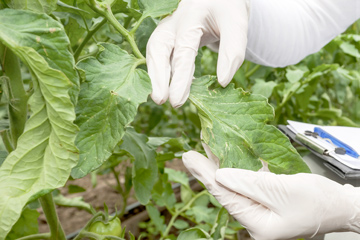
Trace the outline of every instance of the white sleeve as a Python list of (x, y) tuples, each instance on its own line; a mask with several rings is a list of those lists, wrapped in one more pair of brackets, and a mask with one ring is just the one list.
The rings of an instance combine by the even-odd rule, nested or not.
[(307, 56), (318, 51), (335, 37), (344, 31), (360, 17), (360, 0), (251, 0), (248, 36), (248, 41), (246, 53), (246, 59), (258, 64), (275, 67), (282, 67), (297, 63)]

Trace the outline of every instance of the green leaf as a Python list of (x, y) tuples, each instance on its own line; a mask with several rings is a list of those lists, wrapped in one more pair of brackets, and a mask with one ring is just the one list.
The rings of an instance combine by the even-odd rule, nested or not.
[(360, 35), (352, 34), (348, 34), (344, 36), (352, 39), (357, 42), (360, 42)]
[(128, 3), (126, 1), (120, 0), (115, 0), (112, 5), (111, 8), (112, 8), (112, 12), (114, 13), (123, 12), (127, 10)]
[(67, 9), (68, 11), (78, 13), (79, 11), (84, 13), (88, 13), (88, 12), (79, 8), (75, 7), (71, 5), (69, 5), (59, 0), (57, 2), (58, 7), (57, 10), (57, 11)]
[(26, 207), (22, 212), (22, 213), (19, 219), (13, 227), (6, 238), (6, 240), (18, 239), (18, 238), (38, 233), (38, 218), (40, 214), (37, 210)]
[(260, 94), (267, 98), (271, 96), (272, 93), (274, 88), (277, 84), (276, 82), (272, 81), (265, 82), (263, 79), (255, 79), (256, 83), (252, 86), (252, 93), (256, 94)]
[(136, 43), (139, 49), (144, 56), (146, 55), (146, 46), (149, 39), (152, 33), (155, 29), (157, 25), (153, 19), (154, 18), (146, 18), (140, 25), (136, 32), (135, 33), (135, 37)]
[(195, 202), (191, 205), (196, 206), (200, 206), (207, 207), (210, 201), (210, 199), (209, 195), (203, 195), (199, 197), (194, 201)]
[(72, 101), (75, 105), (79, 89), (79, 77), (75, 68), (75, 62), (72, 55), (68, 49), (69, 45), (69, 40), (61, 24), (48, 16), (44, 14), (38, 14), (27, 11), (17, 10), (5, 9), (0, 11), (0, 31), (6, 33), (6, 37), (4, 36), (4, 41), (12, 45), (19, 45), (31, 48), (41, 55), (51, 68), (61, 71), (70, 80), (72, 85), (69, 93)]
[(313, 116), (332, 119), (340, 118), (342, 114), (342, 110), (340, 109), (333, 108), (331, 109), (318, 109), (316, 112), (312, 113), (309, 112), (307, 115), (309, 116)]
[(0, 168), (2, 164), (5, 160), (8, 155), (9, 154), (5, 151), (0, 151)]
[(286, 71), (286, 78), (287, 78), (289, 82), (294, 83), (298, 81), (303, 77), (306, 72), (307, 71), (304, 71), (300, 69), (296, 69), (294, 70), (287, 68)]
[(148, 145), (154, 149), (155, 149), (159, 146), (164, 144), (168, 142), (171, 138), (167, 137), (150, 137), (147, 139), (149, 139), (147, 143)]
[(189, 187), (182, 185), (181, 185), (180, 189), (180, 193), (181, 201), (184, 203), (188, 203), (192, 198), (194, 194), (193, 193), (193, 192), (190, 187)]
[(301, 109), (306, 110), (308, 107), (310, 99), (312, 95), (316, 90), (316, 85), (318, 84), (318, 80), (316, 79), (301, 87), (300, 89), (296, 95), (296, 97), (295, 97), (297, 102), (301, 108)]
[[(0, 11), (0, 41), (8, 47), (25, 63), (32, 73), (33, 81), (33, 95), (29, 98), (29, 103), (32, 114), (26, 123), (24, 132), (18, 140), (18, 146), (15, 151), (11, 152), (0, 169), (0, 239), (4, 239), (7, 234), (20, 216), (22, 209), (27, 202), (64, 185), (68, 178), (71, 168), (76, 165), (78, 158), (77, 150), (74, 144), (74, 140), (78, 129), (73, 123), (75, 116), (74, 107), (69, 95), (69, 90), (74, 86), (73, 81), (78, 81), (67, 76), (77, 76), (74, 69), (74, 60), (68, 51), (69, 41), (60, 24), (56, 21), (44, 14), (37, 14), (26, 11), (5, 9)], [(63, 72), (56, 69), (62, 67)]]
[(164, 232), (166, 228), (165, 221), (165, 217), (161, 215), (159, 211), (155, 206), (151, 205), (147, 205), (146, 208), (147, 211), (150, 217), (150, 218), (156, 227), (160, 232)]
[(175, 205), (176, 201), (175, 195), (173, 191), (172, 187), (169, 181), (168, 180), (168, 176), (167, 174), (163, 174), (161, 175), (160, 175), (158, 180), (152, 190), (152, 198), (156, 203), (159, 206), (168, 206), (166, 207), (171, 208)]
[(135, 194), (137, 198), (141, 204), (146, 205), (151, 197), (151, 192), (157, 179), (158, 172), (156, 160), (156, 152), (150, 147), (146, 144), (148, 139), (145, 135), (134, 132), (136, 131), (132, 128), (127, 128), (125, 134), (123, 138), (123, 142), (120, 146), (120, 148), (130, 153), (135, 159), (134, 164), (132, 170), (132, 183), (134, 187)]
[(344, 52), (345, 53), (351, 56), (358, 58), (360, 58), (360, 54), (359, 50), (355, 47), (356, 46), (348, 42), (343, 42), (340, 46), (340, 47)]
[(284, 173), (291, 174), (299, 172), (311, 172), (291, 144), (288, 138), (273, 126), (268, 125), (265, 123), (274, 119), (274, 110), (268, 103), (266, 98), (260, 95), (253, 95), (240, 89), (235, 89), (232, 83), (226, 88), (219, 87), (212, 89), (212, 85), (216, 83), (215, 77), (205, 76), (194, 81), (191, 89), (190, 100), (197, 107), (202, 125), (202, 140), (209, 146), (212, 151), (220, 160), (220, 167), (227, 167), (240, 168), (258, 171), (262, 166), (261, 160), (266, 161), (271, 171), (277, 173)]
[(213, 212), (213, 209), (205, 206), (195, 206), (190, 209), (186, 211), (187, 216), (188, 215), (191, 215), (195, 217), (196, 221), (196, 222), (200, 223), (201, 222), (209, 222), (211, 213)]
[(129, 193), (133, 185), (132, 176), (132, 168), (130, 167), (126, 167), (125, 174), (125, 182), (124, 184), (125, 188), (125, 192), (128, 193)]
[(80, 151), (80, 157), (79, 164), (73, 169), (72, 174), (73, 178), (78, 178), (82, 177), (101, 166), (111, 155), (113, 150), (125, 133), (125, 127), (131, 123), (136, 115), (139, 104), (146, 101), (151, 91), (151, 87), (150, 80), (146, 72), (137, 68), (141, 61), (113, 44), (103, 43), (99, 45), (100, 51), (96, 58), (92, 57), (79, 62), (78, 67), (85, 72), (85, 80), (81, 85), (78, 103), (76, 107), (77, 117), (76, 122), (81, 129), (76, 139), (76, 144)]
[(176, 152), (177, 151), (187, 151), (191, 150), (191, 148), (188, 144), (184, 138), (180, 137), (178, 138), (173, 138), (169, 140), (166, 144), (170, 145), (169, 146), (169, 150)]
[(176, 228), (181, 230), (184, 229), (188, 228), (189, 226), (188, 222), (185, 221), (180, 219), (178, 219), (174, 222), (173, 226)]
[(65, 26), (65, 30), (69, 38), (72, 47), (78, 45), (81, 38), (82, 41), (83, 40), (82, 37), (86, 31), (86, 29), (82, 27), (79, 23), (80, 19), (79, 21), (80, 16), (73, 15), (73, 17), (68, 17), (67, 22), (67, 23)]
[(143, 19), (144, 17), (148, 17), (150, 16), (154, 18), (163, 16), (171, 13), (177, 8), (179, 0), (139, 0), (138, 2), (140, 7), (140, 11), (141, 9), (143, 13)]
[(212, 238), (215, 240), (221, 239), (225, 239), (225, 233), (229, 219), (229, 215), (226, 209), (222, 207), (218, 213), (214, 226), (213, 225), (214, 233), (212, 234)]
[(167, 161), (171, 160), (175, 158), (175, 154), (172, 152), (168, 153), (158, 153), (156, 159), (158, 163)]
[(44, 13), (49, 14), (56, 9), (57, 0), (5, 0), (6, 3), (10, 8), (22, 10), (28, 10), (39, 13)]
[(68, 187), (68, 193), (71, 194), (75, 193), (84, 192), (87, 190), (85, 189), (84, 188), (77, 185), (70, 184)]
[(57, 7), (56, 12), (70, 13), (74, 15), (83, 16), (84, 18), (90, 20), (88, 19), (94, 18), (98, 16), (98, 14), (93, 11), (88, 5), (86, 2), (88, 0), (77, 0), (76, 3), (76, 7), (73, 6), (74, 2), (74, 0), (62, 0), (57, 2)]
[(168, 180), (173, 182), (180, 183), (180, 184), (185, 186), (189, 186), (189, 180), (185, 172), (179, 171), (173, 169), (167, 168), (165, 168), (165, 173), (167, 173), (169, 177), (169, 179)]
[(206, 232), (203, 230), (199, 228), (191, 228), (181, 232), (177, 239), (178, 240), (195, 240), (206, 239), (210, 239), (210, 235)]
[(350, 119), (344, 116), (343, 116), (341, 117), (336, 118), (337, 124), (340, 126), (357, 127), (360, 128), (360, 125), (354, 122)]
[(76, 208), (84, 210), (90, 213), (92, 213), (91, 206), (90, 204), (85, 202), (83, 198), (84, 197), (81, 197), (67, 198), (60, 194), (53, 198), (56, 205), (60, 206), (69, 207), (76, 207)]

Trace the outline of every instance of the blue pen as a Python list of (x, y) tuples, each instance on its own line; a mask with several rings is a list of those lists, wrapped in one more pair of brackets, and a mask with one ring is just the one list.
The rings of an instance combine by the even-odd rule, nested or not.
[(324, 130), (318, 127), (315, 127), (314, 130), (314, 132), (318, 134), (321, 138), (325, 138), (331, 140), (332, 143), (337, 146), (340, 147), (344, 148), (346, 152), (346, 154), (350, 156), (355, 158), (359, 158), (359, 155), (353, 148), (346, 144), (341, 141), (330, 134), (328, 133)]

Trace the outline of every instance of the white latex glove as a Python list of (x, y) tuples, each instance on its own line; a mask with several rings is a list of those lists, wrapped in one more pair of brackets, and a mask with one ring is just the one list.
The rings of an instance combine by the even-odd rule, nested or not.
[(282, 67), (297, 63), (307, 56), (318, 51), (335, 37), (344, 31), (360, 17), (360, 0), (251, 0), (249, 17), (248, 40), (246, 55), (247, 60), (263, 65), (275, 67)]
[[(219, 45), (219, 53), (217, 69), (218, 81), (222, 86), (226, 86), (231, 80), (233, 76), (244, 60), (247, 41), (248, 17), (248, 0), (182, 0), (179, 4), (178, 9), (171, 15), (162, 20), (149, 39), (147, 46), (147, 52), (146, 56), (148, 71), (152, 84), (153, 90), (151, 96), (154, 101), (158, 104), (162, 104), (169, 98), (170, 102), (173, 107), (180, 107), (188, 98), (195, 68), (195, 60), (199, 47), (211, 44), (215, 47)], [(171, 77), (171, 85), (168, 85)], [(218, 43), (221, 38), (220, 44)]]
[[(350, 185), (341, 185), (319, 175), (312, 174), (278, 175), (268, 172), (255, 172), (246, 170), (225, 168), (219, 170), (215, 159), (211, 160), (194, 151), (183, 154), (183, 162), (187, 168), (198, 180), (202, 182), (211, 194), (227, 209), (229, 213), (245, 227), (253, 238), (257, 240), (289, 239), (301, 237), (309, 237), (330, 232), (343, 231), (351, 231), (360, 233), (360, 190)], [(210, 152), (209, 157), (215, 158)]]
[[(195, 67), (194, 62), (199, 47), (206, 45), (219, 52), (217, 71), (219, 83), (224, 87), (230, 82), (235, 72), (242, 64), (244, 59), (263, 65), (275, 67), (281, 67), (297, 63), (310, 54), (315, 53), (354, 22), (360, 18), (360, 0), (219, 0), (182, 0), (177, 10), (171, 15), (162, 20), (150, 38), (147, 47), (147, 65), (153, 88), (152, 99), (158, 104), (163, 104), (168, 98), (173, 107), (180, 107), (188, 97)], [(170, 77), (172, 82), (169, 87)]]

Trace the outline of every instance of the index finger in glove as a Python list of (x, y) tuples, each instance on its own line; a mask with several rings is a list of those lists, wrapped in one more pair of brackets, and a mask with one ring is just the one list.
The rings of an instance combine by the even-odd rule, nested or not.
[(171, 23), (172, 19), (169, 17), (164, 19), (155, 30), (151, 36), (148, 42), (147, 47), (146, 60), (148, 69), (148, 73), (151, 80), (152, 86), (152, 92), (151, 96), (154, 102), (158, 104), (162, 104), (167, 101), (169, 94), (169, 86), (171, 69), (170, 62), (171, 55), (175, 44), (175, 35), (172, 31)]
[[(218, 80), (221, 86), (226, 87), (229, 83), (233, 77), (235, 73), (239, 68), (242, 64), (245, 58), (245, 54), (247, 42), (248, 20), (248, 9), (246, 1), (236, 1), (234, 8), (230, 9), (229, 10), (228, 14), (224, 15), (222, 11), (215, 11), (215, 15), (218, 15), (217, 19), (217, 23), (219, 27), (220, 33), (219, 58), (218, 56), (217, 72)], [(242, 11), (234, 13), (240, 9)]]
[(201, 154), (195, 151), (190, 151), (188, 152), (183, 154), (182, 158), (183, 162), (186, 167), (191, 173), (193, 176), (203, 183), (210, 193), (214, 195), (215, 197), (216, 192), (222, 191), (221, 190), (221, 186), (216, 183), (215, 178), (215, 173), (218, 168), (218, 166), (211, 160), (210, 160)]
[[(215, 177), (216, 171), (218, 167), (214, 161), (210, 160), (201, 154), (197, 152), (193, 151), (188, 152), (183, 154), (183, 162), (186, 167), (192, 174), (196, 178), (203, 183), (208, 190), (218, 201), (222, 205), (233, 215), (240, 221), (242, 216), (250, 211), (252, 212), (261, 210), (263, 209), (262, 205), (259, 209), (259, 204), (250, 199), (239, 194), (235, 192), (229, 190), (216, 182)], [(243, 221), (241, 222), (244, 226), (247, 223)]]

